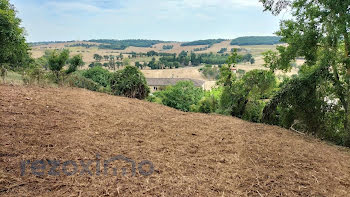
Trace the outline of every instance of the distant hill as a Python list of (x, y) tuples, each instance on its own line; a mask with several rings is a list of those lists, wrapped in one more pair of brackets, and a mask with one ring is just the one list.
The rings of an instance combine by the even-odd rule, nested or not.
[(182, 43), (181, 46), (191, 46), (204, 45), (208, 45), (210, 46), (217, 43), (220, 43), (226, 40), (224, 39), (209, 39), (205, 40), (200, 40), (189, 42)]
[(249, 36), (245, 37), (239, 37), (231, 41), (231, 45), (268, 45), (272, 45), (281, 43), (280, 40), (282, 38), (275, 36)]
[(137, 47), (150, 47), (156, 44), (163, 43), (169, 43), (168, 41), (152, 40), (135, 39), (125, 40), (121, 40), (103, 39), (99, 39), (95, 40), (89, 40), (89, 42), (101, 43), (103, 45), (99, 45), (99, 48), (104, 49), (105, 49), (123, 50), (130, 46)]

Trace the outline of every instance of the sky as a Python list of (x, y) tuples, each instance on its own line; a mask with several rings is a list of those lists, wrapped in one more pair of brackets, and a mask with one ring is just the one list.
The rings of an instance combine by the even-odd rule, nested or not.
[(242, 36), (262, 36), (271, 35), (278, 30), (280, 20), (286, 18), (285, 13), (277, 17), (267, 12), (263, 12), (262, 4), (257, 0), (10, 0), (18, 12), (18, 17), (22, 19), (22, 26), (26, 28), (28, 42), (49, 41), (63, 41), (78, 40), (101, 39), (151, 39), (173, 41), (188, 41), (219, 38), (230, 39)]

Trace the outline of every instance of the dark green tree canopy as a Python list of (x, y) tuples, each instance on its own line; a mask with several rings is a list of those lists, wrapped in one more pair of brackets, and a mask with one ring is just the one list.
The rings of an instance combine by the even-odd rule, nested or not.
[(150, 91), (145, 78), (142, 72), (140, 72), (138, 68), (133, 66), (127, 66), (122, 70), (120, 70), (114, 73), (113, 74), (110, 81), (110, 86), (112, 90), (113, 94), (128, 97), (130, 98), (145, 99), (148, 95)]
[[(268, 64), (272, 70), (278, 69), (287, 71), (292, 67), (291, 62), (300, 57), (304, 58), (306, 61), (301, 70), (300, 77), (291, 81), (279, 95), (298, 95), (298, 86), (306, 81), (313, 81), (312, 85), (302, 87), (315, 96), (307, 96), (309, 108), (315, 111), (298, 110), (303, 108), (302, 97), (295, 97), (292, 99), (288, 96), (279, 96), (279, 99), (274, 99), (272, 105), (277, 106), (277, 100), (280, 105), (283, 103), (287, 106), (293, 106), (294, 111), (300, 112), (298, 117), (308, 117), (303, 120), (307, 124), (312, 120), (311, 115), (319, 113), (321, 118), (325, 119), (330, 110), (323, 110), (319, 105), (320, 101), (328, 100), (331, 103), (337, 103), (339, 110), (332, 114), (340, 113), (344, 114), (338, 122), (344, 126), (337, 128), (339, 133), (343, 132), (344, 143), (350, 147), (350, 58), (349, 54), (350, 46), (350, 41), (349, 37), (350, 29), (350, 0), (260, 0), (264, 5), (266, 10), (270, 11), (274, 14), (278, 14), (284, 9), (288, 7), (292, 14), (292, 19), (282, 21), (280, 29), (277, 33), (287, 45), (278, 47), (278, 54), (271, 53), (265, 54), (265, 59), (269, 60)], [(335, 107), (323, 102), (322, 108), (333, 108)], [(309, 131), (315, 133), (320, 131)]]
[(11, 68), (17, 68), (24, 65), (25, 62), (28, 62), (29, 58), (28, 51), (29, 49), (25, 39), (25, 33), (24, 28), (20, 27), (21, 21), (20, 19), (16, 17), (16, 12), (14, 6), (10, 4), (8, 0), (0, 0), (0, 64), (9, 64)]

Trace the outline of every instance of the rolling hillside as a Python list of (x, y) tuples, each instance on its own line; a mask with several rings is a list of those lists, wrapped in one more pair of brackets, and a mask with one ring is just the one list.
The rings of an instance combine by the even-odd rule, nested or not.
[[(147, 102), (92, 92), (80, 89), (64, 88), (49, 88), (0, 85), (0, 196), (7, 196), (347, 196), (350, 192), (350, 153), (348, 149), (336, 147), (306, 136), (299, 135), (290, 131), (273, 126), (249, 123), (239, 119), (230, 117), (182, 112), (163, 106)], [(128, 169), (126, 176), (97, 175), (97, 162), (117, 155), (123, 155), (137, 162), (148, 160), (154, 164), (154, 172), (149, 176), (141, 175), (142, 169), (137, 169), (134, 177)], [(21, 175), (20, 161), (42, 160), (48, 164), (48, 160), (73, 161), (86, 164), (88, 160), (95, 160), (87, 168), (93, 173), (89, 175), (79, 164), (79, 173), (71, 176), (64, 175), (61, 168), (57, 168), (61, 173), (56, 176), (48, 175), (49, 165), (43, 170), (44, 174), (38, 177), (32, 175), (30, 167), (26, 167), (26, 173)]]

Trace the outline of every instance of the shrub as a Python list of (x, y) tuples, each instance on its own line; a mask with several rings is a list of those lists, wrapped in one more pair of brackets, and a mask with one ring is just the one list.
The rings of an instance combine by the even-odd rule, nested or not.
[(111, 90), (114, 95), (118, 95), (128, 97), (130, 98), (145, 99), (148, 95), (150, 91), (145, 78), (143, 74), (139, 71), (139, 69), (133, 66), (127, 66), (127, 67), (114, 73), (111, 77), (110, 84)]
[(72, 87), (84, 88), (93, 91), (99, 91), (101, 86), (97, 83), (90, 79), (86, 78), (80, 74), (76, 72), (68, 76), (67, 80), (66, 81), (67, 84)]
[(218, 99), (213, 96), (208, 96), (210, 97), (205, 97), (201, 100), (199, 102), (197, 107), (196, 112), (205, 113), (212, 113), (216, 112), (218, 105)]
[(162, 103), (167, 106), (187, 112), (191, 110), (191, 105), (196, 105), (200, 100), (203, 96), (203, 90), (194, 86), (193, 82), (189, 81), (181, 81), (176, 84), (177, 85), (171, 86), (170, 85), (167, 89), (162, 92)]
[(104, 87), (106, 87), (109, 85), (109, 81), (111, 77), (111, 73), (107, 70), (99, 66), (95, 66), (83, 72), (82, 75), (86, 78), (90, 79)]
[(262, 101), (251, 101), (246, 104), (242, 119), (254, 122), (261, 122), (263, 109), (264, 109), (265, 103)]

